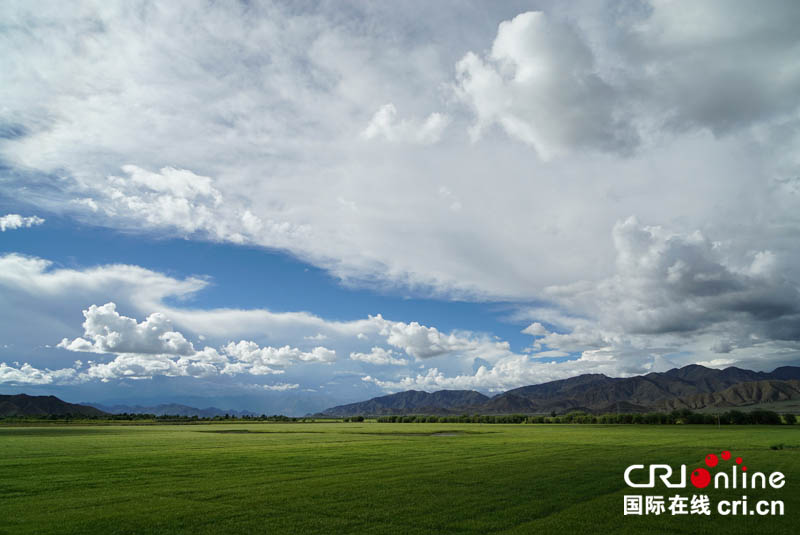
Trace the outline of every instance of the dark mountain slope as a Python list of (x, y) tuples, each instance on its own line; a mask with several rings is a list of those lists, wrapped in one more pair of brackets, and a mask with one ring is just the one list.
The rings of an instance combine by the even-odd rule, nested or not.
[(516, 388), (494, 397), (499, 397), (507, 395), (511, 395), (523, 397), (531, 400), (542, 399), (551, 399), (556, 396), (565, 396), (570, 397), (571, 393), (593, 387), (601, 387), (613, 383), (616, 379), (608, 377), (602, 374), (584, 374), (572, 378)]
[(13, 416), (46, 416), (51, 415), (100, 416), (106, 413), (93, 407), (65, 402), (54, 396), (31, 396), (24, 394), (16, 395), (0, 395), (0, 417)]
[(663, 406), (662, 400), (687, 398), (705, 393), (718, 392), (740, 383), (767, 380), (779, 377), (783, 379), (800, 379), (800, 367), (783, 367), (771, 373), (757, 372), (732, 367), (722, 370), (712, 369), (697, 365), (691, 365), (683, 368), (627, 378), (611, 378), (601, 375), (583, 375), (570, 379), (515, 389), (492, 398), (499, 407), (503, 403), (498, 399), (511, 395), (525, 397), (533, 402), (530, 411), (539, 412), (575, 410), (581, 406), (596, 411), (622, 403), (628, 403), (643, 407)]
[(724, 408), (743, 407), (763, 403), (769, 403), (793, 400), (800, 400), (800, 381), (794, 380), (784, 381), (774, 380), (757, 381), (740, 383), (718, 392), (705, 393), (678, 399), (664, 400), (656, 406), (661, 410), (715, 408)]
[(412, 390), (375, 398), (367, 401), (349, 404), (330, 408), (320, 413), (326, 416), (339, 417), (362, 415), (404, 414), (418, 412), (435, 412), (456, 407), (463, 407), (481, 405), (490, 399), (486, 396), (476, 391), (460, 390), (445, 390), (432, 393)]

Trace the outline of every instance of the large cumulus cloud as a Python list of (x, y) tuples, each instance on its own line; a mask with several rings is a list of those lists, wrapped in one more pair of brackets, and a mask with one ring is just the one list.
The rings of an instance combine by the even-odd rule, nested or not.
[(637, 135), (626, 118), (627, 112), (621, 95), (598, 75), (591, 49), (573, 27), (551, 19), (541, 12), (526, 12), (501, 23), (488, 57), (484, 59), (472, 52), (463, 57), (456, 66), (458, 81), (457, 89), (459, 96), (474, 109), (477, 121), (471, 132), (476, 139), (483, 129), (494, 123), (498, 124), (512, 137), (532, 146), (543, 158), (548, 159), (567, 149), (585, 148), (625, 152), (637, 143)]
[(85, 338), (80, 337), (73, 340), (64, 338), (58, 346), (73, 351), (87, 351), (101, 353), (132, 353), (189, 355), (195, 353), (193, 345), (179, 332), (173, 330), (170, 320), (163, 313), (154, 313), (141, 323), (137, 323), (135, 319), (123, 316), (117, 312), (115, 303), (110, 302), (101, 306), (93, 305), (83, 312), (85, 319), (83, 325)]
[(798, 340), (798, 333), (784, 328), (796, 322), (800, 308), (800, 296), (796, 283), (784, 277), (780, 267), (782, 259), (770, 250), (752, 250), (742, 256), (731, 255), (724, 243), (712, 241), (698, 231), (688, 234), (673, 233), (661, 227), (643, 225), (633, 217), (614, 226), (613, 235), (617, 258), (615, 276), (594, 285), (579, 283), (570, 286), (549, 288), (549, 293), (561, 303), (576, 310), (591, 311), (607, 325), (616, 326), (625, 333), (636, 335), (701, 332), (722, 324), (725, 329), (742, 337), (775, 338)]

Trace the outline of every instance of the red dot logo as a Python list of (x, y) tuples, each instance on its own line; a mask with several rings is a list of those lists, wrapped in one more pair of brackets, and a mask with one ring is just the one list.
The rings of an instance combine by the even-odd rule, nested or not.
[(747, 471), (747, 467), (746, 466), (742, 466), (741, 470), (744, 472)]
[(690, 479), (692, 484), (696, 487), (702, 489), (709, 485), (711, 478), (710, 474), (705, 468), (699, 468), (694, 470), (691, 474)]
[(726, 450), (721, 453), (721, 458), (726, 461), (730, 459), (731, 457), (731, 452)]
[(737, 457), (735, 460), (736, 464), (741, 464), (743, 461), (741, 457)]
[(708, 454), (705, 459), (705, 462), (707, 466), (711, 468), (715, 467), (718, 463), (718, 459), (716, 455), (712, 453), (713, 454)]

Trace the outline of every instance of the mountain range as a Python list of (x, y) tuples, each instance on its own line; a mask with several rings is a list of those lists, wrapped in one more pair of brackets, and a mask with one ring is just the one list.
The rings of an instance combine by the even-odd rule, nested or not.
[[(720, 370), (695, 365), (662, 372), (624, 378), (614, 378), (599, 374), (587, 374), (561, 380), (516, 388), (491, 397), (473, 390), (444, 390), (431, 393), (412, 390), (330, 408), (314, 415), (321, 417), (343, 417), (359, 415), (419, 414), (509, 414), (513, 413), (542, 414), (584, 411), (593, 413), (667, 411), (678, 409), (721, 409), (800, 401), (800, 367), (786, 366), (770, 372), (758, 372), (732, 367)], [(0, 417), (63, 415), (101, 416), (105, 414), (135, 413), (207, 417), (256, 415), (250, 411), (224, 410), (213, 407), (201, 409), (179, 404), (163, 404), (154, 406), (82, 404), (67, 403), (54, 396), (0, 395)]]
[(490, 398), (476, 391), (464, 390), (445, 390), (429, 393), (412, 390), (375, 398), (366, 401), (333, 407), (323, 411), (317, 416), (340, 417), (359, 415), (413, 414), (503, 414), (518, 413), (539, 414), (555, 412), (585, 411), (595, 413), (665, 411), (686, 408), (693, 409), (741, 407), (751, 405), (800, 399), (800, 367), (788, 366), (778, 368), (771, 372), (758, 372), (732, 367), (720, 370), (697, 365), (625, 378), (614, 378), (599, 374), (586, 374), (566, 379), (513, 389)]
[(229, 415), (233, 417), (250, 416), (256, 416), (256, 414), (245, 410), (225, 410), (214, 407), (210, 407), (202, 409), (180, 404), (161, 404), (153, 406), (127, 405), (117, 405), (109, 406), (92, 403), (86, 403), (89, 405), (110, 414), (153, 414), (157, 416), (165, 416), (163, 415), (189, 417), (193, 416), (214, 418), (212, 417)]

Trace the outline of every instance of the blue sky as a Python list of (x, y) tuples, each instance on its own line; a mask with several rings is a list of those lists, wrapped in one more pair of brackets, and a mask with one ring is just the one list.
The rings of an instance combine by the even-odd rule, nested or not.
[(187, 404), (299, 414), (400, 390), (474, 389), (489, 393), (589, 372), (626, 377), (693, 363), (765, 370), (800, 362), (800, 158), (798, 4), (708, 1), (685, 7), (663, 2), (413, 2), (402, 5), (349, 2), (296, 3), (84, 2), (5, 2), (0, 9), (0, 72), (0, 339), (0, 392), (55, 394), (71, 401)]
[(378, 314), (400, 321), (435, 325), (446, 331), (458, 329), (489, 333), (508, 341), (517, 352), (530, 345), (531, 337), (520, 332), (530, 323), (510, 317), (515, 310), (527, 303), (505, 302), (483, 302), (426, 298), (423, 293), (405, 288), (365, 289), (342, 284), (327, 272), (280, 251), (263, 248), (125, 233), (105, 228), (75, 225), (73, 221), (48, 218), (46, 224), (3, 236), (0, 251), (50, 259), (58, 267), (80, 269), (92, 266), (117, 263), (141, 265), (174, 277), (204, 276), (210, 278), (210, 285), (192, 299), (192, 305), (203, 308), (268, 308), (275, 312), (305, 311), (336, 321), (350, 321)]

